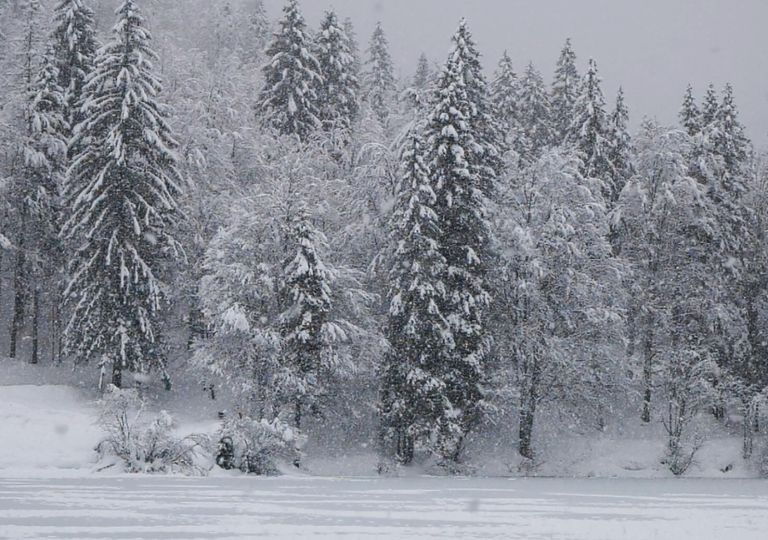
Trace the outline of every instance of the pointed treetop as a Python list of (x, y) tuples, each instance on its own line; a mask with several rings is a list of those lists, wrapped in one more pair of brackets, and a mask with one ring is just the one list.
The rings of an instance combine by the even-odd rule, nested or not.
[(690, 136), (694, 136), (700, 132), (701, 128), (701, 112), (700, 112), (695, 99), (692, 86), (689, 84), (686, 89), (681, 109), (679, 115), (681, 124), (689, 135)]

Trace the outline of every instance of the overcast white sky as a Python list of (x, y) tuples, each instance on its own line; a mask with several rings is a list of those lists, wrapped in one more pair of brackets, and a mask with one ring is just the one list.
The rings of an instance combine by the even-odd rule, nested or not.
[[(624, 86), (634, 125), (644, 116), (653, 116), (666, 123), (674, 122), (686, 85), (691, 82), (700, 96), (710, 81), (720, 88), (727, 82), (733, 83), (743, 122), (757, 147), (768, 147), (768, 0), (303, 0), (302, 6), (309, 24), (316, 28), (324, 11), (333, 5), (340, 17), (352, 17), (362, 45), (366, 45), (376, 21), (381, 20), (390, 42), (391, 52), (398, 68), (404, 74), (411, 74), (420, 51), (443, 63), (449, 47), (449, 40), (461, 17), (466, 16), (483, 55), (485, 68), (491, 72), (504, 49), (508, 49), (519, 71), (531, 59), (549, 80), (564, 39), (570, 35), (582, 69), (589, 57), (596, 58), (603, 79), (606, 97), (611, 103), (619, 84)], [(265, 0), (271, 15), (278, 18), (284, 0)]]

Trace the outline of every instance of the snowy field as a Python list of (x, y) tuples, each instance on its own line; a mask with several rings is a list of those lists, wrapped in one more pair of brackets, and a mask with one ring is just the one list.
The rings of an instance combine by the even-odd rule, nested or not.
[(753, 480), (609, 480), (413, 478), (405, 479), (253, 478), (95, 477), (72, 479), (0, 479), (0, 539), (168, 539), (323, 538), (558, 539), (765, 540), (768, 529), (768, 482)]

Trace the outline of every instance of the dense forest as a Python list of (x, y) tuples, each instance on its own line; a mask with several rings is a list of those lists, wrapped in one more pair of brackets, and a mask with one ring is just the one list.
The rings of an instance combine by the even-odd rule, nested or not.
[(511, 430), (523, 463), (535, 463), (543, 410), (597, 431), (623, 419), (628, 405), (640, 422), (663, 424), (671, 472), (684, 473), (700, 443), (694, 427), (698, 417), (740, 417), (745, 458), (750, 457), (768, 387), (768, 159), (752, 147), (740, 122), (734, 88), (681, 88), (679, 124), (667, 126), (646, 118), (632, 131), (623, 94), (605, 96), (596, 59), (581, 63), (567, 38), (552, 75), (508, 52), (494, 65), (482, 56), (466, 19), (445, 39), (449, 54), (435, 63), (422, 54), (415, 73), (398, 78), (381, 24), (371, 36), (358, 36), (344, 13), (327, 12), (318, 28), (308, 28), (297, 0), (287, 0), (278, 21), (269, 20), (261, 0), (0, 0), (0, 343), (5, 362), (88, 366), (100, 374), (102, 388), (161, 385), (173, 393), (175, 373), (198, 379), (211, 394), (226, 388), (239, 412), (231, 419), (243, 437), (291, 440), (326, 424), (376, 446), (382, 469), (428, 460), (459, 473), (473, 447)]

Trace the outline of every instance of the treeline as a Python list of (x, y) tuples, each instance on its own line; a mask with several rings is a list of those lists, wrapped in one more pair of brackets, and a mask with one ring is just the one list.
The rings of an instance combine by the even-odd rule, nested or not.
[(438, 69), (422, 54), (413, 77), (398, 81), (381, 25), (362, 51), (351, 23), (329, 11), (316, 31), (308, 29), (296, 0), (288, 1), (275, 27), (258, 0), (152, 3), (153, 38), (135, 0), (121, 0), (112, 32), (101, 36), (87, 0), (8, 0), (0, 3), (0, 168), (2, 175), (0, 288), (9, 357), (36, 363), (70, 361), (101, 367), (102, 377), (117, 386), (161, 380), (170, 390), (173, 372), (186, 371), (225, 385), (237, 400), (239, 417), (300, 432), (313, 425), (341, 426), (357, 438), (375, 440), (385, 464), (429, 458), (454, 471), (466, 458), (467, 448), (513, 422), (520, 456), (533, 464), (536, 419), (543, 407), (555, 406), (598, 430), (619, 420), (618, 406), (634, 396), (642, 422), (662, 422), (668, 436), (668, 465), (676, 474), (685, 471), (697, 446), (689, 427), (704, 412), (722, 419), (730, 408), (743, 415), (744, 455), (749, 456), (768, 382), (768, 242), (768, 167), (746, 138), (729, 84), (718, 94), (710, 85), (700, 103), (688, 87), (677, 127), (646, 120), (633, 136), (622, 91), (607, 105), (595, 60), (580, 74), (570, 40), (562, 49), (551, 86), (531, 63), (519, 76), (506, 52), (489, 83), (466, 21), (459, 23), (446, 61)]

